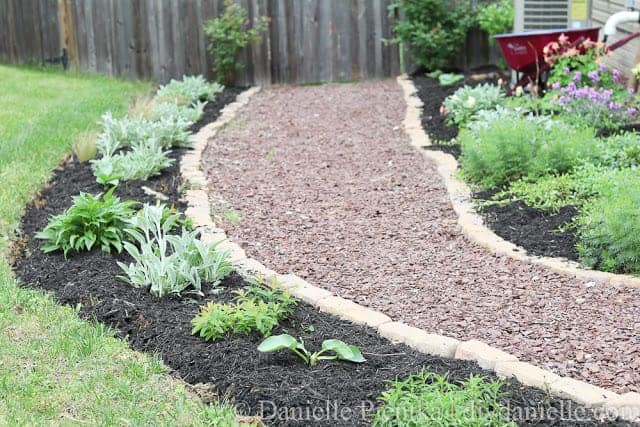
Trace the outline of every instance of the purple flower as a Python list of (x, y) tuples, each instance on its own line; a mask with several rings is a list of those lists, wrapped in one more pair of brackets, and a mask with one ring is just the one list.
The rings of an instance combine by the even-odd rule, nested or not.
[(576, 71), (574, 74), (573, 81), (576, 82), (580, 82), (582, 79), (582, 73), (580, 71)]
[(607, 69), (607, 68), (606, 64), (602, 63), (600, 63), (599, 66), (601, 72), (605, 72)]
[(630, 107), (632, 108), (628, 108), (626, 111), (629, 116), (635, 116), (637, 114), (638, 110), (636, 108)]
[(634, 95), (635, 91), (633, 88), (629, 88), (628, 87), (627, 92), (629, 95)]
[(588, 76), (593, 83), (596, 84), (600, 81), (600, 77), (598, 72), (594, 70), (595, 71), (590, 71), (588, 74)]
[(621, 73), (619, 70), (615, 69), (613, 69), (612, 74), (612, 76), (614, 83), (620, 83), (621, 77)]
[(563, 69), (564, 73), (566, 74), (570, 73), (570, 68), (566, 66)]
[(561, 88), (561, 84), (558, 82), (554, 82), (551, 87), (552, 87), (553, 90), (559, 90)]
[(621, 105), (615, 102), (610, 102), (608, 105), (609, 110), (615, 111), (613, 110), (619, 110)]

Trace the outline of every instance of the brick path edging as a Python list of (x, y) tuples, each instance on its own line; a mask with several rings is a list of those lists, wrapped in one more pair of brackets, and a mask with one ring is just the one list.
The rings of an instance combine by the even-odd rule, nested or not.
[[(293, 296), (325, 312), (360, 325), (372, 327), (383, 337), (395, 343), (403, 343), (423, 353), (443, 357), (475, 361), (483, 368), (494, 372), (502, 378), (514, 378), (522, 384), (544, 389), (557, 396), (570, 399), (589, 407), (598, 408), (608, 414), (631, 420), (640, 419), (640, 393), (617, 394), (581, 381), (561, 377), (527, 363), (521, 362), (514, 356), (476, 340), (461, 342), (456, 339), (428, 332), (393, 320), (385, 314), (340, 297), (313, 285), (294, 274), (281, 275), (266, 267), (258, 261), (247, 257), (245, 251), (238, 245), (230, 241), (223, 230), (215, 225), (211, 215), (206, 178), (200, 166), (202, 154), (208, 143), (223, 128), (235, 118), (239, 110), (248, 104), (251, 97), (261, 90), (258, 86), (240, 93), (234, 102), (226, 106), (217, 120), (204, 127), (196, 134), (193, 149), (184, 155), (180, 164), (182, 177), (187, 187), (184, 198), (188, 206), (185, 213), (201, 232), (201, 239), (206, 242), (222, 241), (218, 248), (229, 251), (231, 261), (238, 273), (246, 279), (261, 276), (268, 280), (275, 277), (280, 286), (290, 291)], [(425, 145), (429, 142), (420, 124), (419, 99), (412, 95), (415, 91), (410, 81), (399, 79), (407, 101), (407, 116), (404, 123), (413, 145), (416, 140)], [(441, 163), (437, 161), (439, 172), (451, 174), (457, 166), (451, 164), (450, 160), (443, 157)], [(455, 190), (459, 183), (447, 183), (448, 190)], [(458, 188), (458, 192), (450, 192), (452, 198), (464, 188)], [(419, 127), (414, 127), (416, 119)]]

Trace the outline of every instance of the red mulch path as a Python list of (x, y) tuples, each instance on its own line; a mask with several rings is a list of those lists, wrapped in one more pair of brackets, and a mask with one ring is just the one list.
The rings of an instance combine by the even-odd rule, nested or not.
[[(401, 125), (406, 110), (400, 87), (391, 81), (299, 87), (274, 87), (258, 93), (236, 120), (211, 142), (202, 161), (210, 181), (213, 209), (228, 221), (222, 223), (228, 234), (252, 256), (282, 274), (293, 272), (315, 284), (383, 312), (400, 321), (438, 333), (462, 339), (478, 338), (537, 365), (620, 392), (640, 391), (640, 290), (581, 282), (538, 267), (492, 254), (465, 239), (456, 224), (456, 217), (435, 167), (410, 147)], [(229, 211), (240, 213), (240, 219), (235, 221)]]

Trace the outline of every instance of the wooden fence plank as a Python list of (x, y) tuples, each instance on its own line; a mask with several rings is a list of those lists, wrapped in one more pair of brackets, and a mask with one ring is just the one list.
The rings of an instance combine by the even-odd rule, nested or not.
[[(206, 21), (220, 14), (225, 0), (0, 0), (0, 60), (8, 62), (23, 62), (34, 59), (40, 60), (60, 55), (62, 47), (67, 47), (73, 65), (85, 70), (136, 78), (152, 79), (161, 82), (187, 74), (204, 74), (212, 79), (213, 59), (202, 27)], [(392, 37), (392, 18), (387, 17), (387, 7), (395, 0), (235, 0), (247, 10), (251, 21), (265, 15), (271, 18), (269, 30), (261, 35), (261, 42), (240, 51), (239, 61), (245, 65), (238, 75), (237, 84), (297, 83), (391, 77), (400, 72), (400, 57), (398, 47), (385, 45), (383, 40)], [(464, 57), (467, 63), (475, 64), (495, 57), (495, 50), (486, 50), (486, 42), (469, 46), (477, 48), (477, 53)]]

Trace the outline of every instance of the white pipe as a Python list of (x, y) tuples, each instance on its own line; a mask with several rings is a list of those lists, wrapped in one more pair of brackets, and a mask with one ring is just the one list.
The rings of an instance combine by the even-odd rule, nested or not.
[(616, 34), (618, 25), (629, 22), (640, 22), (640, 11), (625, 11), (616, 13), (609, 17), (605, 25), (604, 29), (604, 33), (605, 37), (612, 36)]

